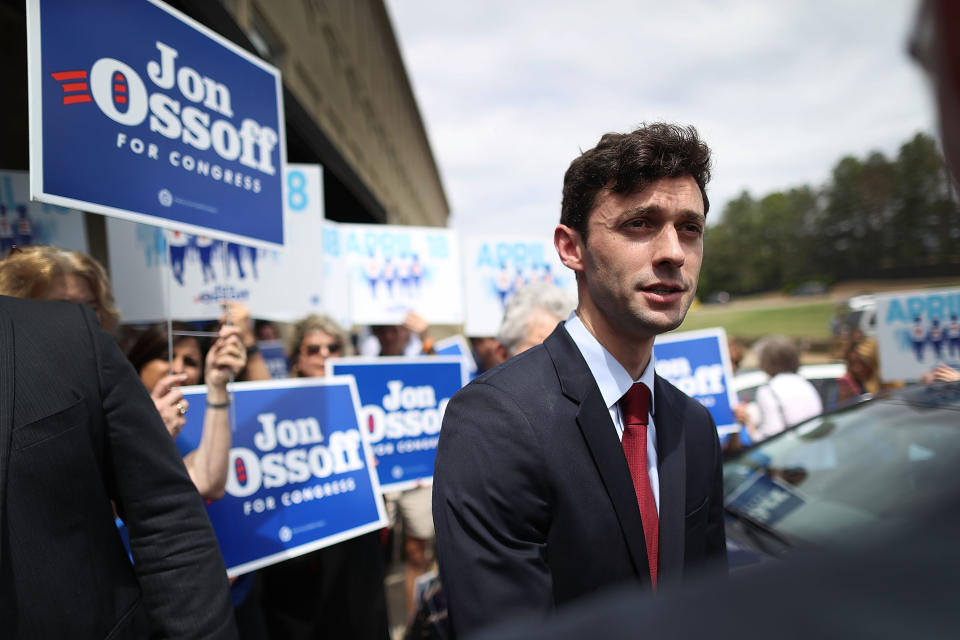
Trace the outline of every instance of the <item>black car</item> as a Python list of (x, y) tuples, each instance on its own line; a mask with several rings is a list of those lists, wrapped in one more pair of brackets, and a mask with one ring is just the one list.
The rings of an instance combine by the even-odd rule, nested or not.
[(859, 527), (876, 532), (900, 526), (918, 514), (935, 512), (937, 506), (955, 499), (960, 482), (960, 383), (914, 386), (890, 392), (806, 421), (740, 454), (723, 465), (729, 554), (732, 568), (755, 563), (766, 557), (779, 556), (796, 547), (837, 548), (857, 543), (858, 537), (849, 533)]

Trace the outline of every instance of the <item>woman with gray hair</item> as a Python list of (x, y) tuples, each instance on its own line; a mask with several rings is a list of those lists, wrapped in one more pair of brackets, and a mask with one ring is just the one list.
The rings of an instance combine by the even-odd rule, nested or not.
[(564, 321), (575, 307), (575, 301), (564, 291), (555, 285), (543, 282), (536, 282), (527, 285), (518, 290), (510, 299), (505, 310), (498, 336), (499, 341), (507, 352), (507, 357), (512, 357), (543, 342), (552, 332), (558, 323)]
[(743, 403), (734, 409), (734, 416), (746, 426), (750, 438), (755, 443), (770, 437), (791, 426), (823, 413), (823, 407), (820, 395), (812, 384), (797, 373), (799, 366), (799, 350), (793, 341), (783, 336), (773, 336), (764, 339), (757, 345), (761, 368), (770, 378), (768, 382), (757, 389), (756, 398), (753, 408)]

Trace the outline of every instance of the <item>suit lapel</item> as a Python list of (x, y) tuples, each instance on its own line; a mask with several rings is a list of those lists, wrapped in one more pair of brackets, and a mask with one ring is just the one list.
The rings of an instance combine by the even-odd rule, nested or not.
[(628, 548), (635, 571), (642, 581), (650, 580), (643, 529), (637, 500), (627, 463), (608, 410), (596, 383), (578, 348), (561, 324), (544, 343), (551, 356), (560, 381), (562, 393), (579, 405), (576, 421), (586, 442), (612, 504)]
[[(9, 465), (10, 451), (13, 421), (14, 383), (14, 346), (12, 321), (3, 310), (4, 305), (0, 304), (0, 538), (2, 538), (5, 527), (4, 519), (6, 511), (6, 489)], [(3, 545), (0, 543), (0, 568), (3, 564)]]
[(676, 403), (676, 391), (656, 375), (655, 384), (655, 411), (654, 420), (656, 427), (659, 482), (660, 487), (659, 536), (659, 562), (658, 579), (661, 584), (679, 583), (683, 570), (685, 539), (685, 523), (686, 469), (684, 429), (685, 416), (678, 412), (683, 411), (683, 403)]

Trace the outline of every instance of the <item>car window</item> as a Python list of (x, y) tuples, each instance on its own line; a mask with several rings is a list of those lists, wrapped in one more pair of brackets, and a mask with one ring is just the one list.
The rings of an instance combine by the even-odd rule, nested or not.
[(918, 510), (929, 508), (954, 491), (956, 469), (960, 468), (960, 412), (950, 407), (922, 407), (891, 400), (867, 403), (842, 412), (816, 418), (769, 441), (727, 463), (724, 468), (724, 487), (728, 506), (792, 538), (818, 542), (841, 542), (848, 526), (896, 524)]

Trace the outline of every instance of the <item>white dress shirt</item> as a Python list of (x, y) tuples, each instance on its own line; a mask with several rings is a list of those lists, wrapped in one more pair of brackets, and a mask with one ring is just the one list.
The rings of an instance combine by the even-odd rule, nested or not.
[(760, 420), (756, 422), (757, 433), (761, 439), (766, 439), (789, 427), (815, 416), (820, 415), (823, 411), (822, 401), (815, 387), (803, 377), (795, 373), (779, 373), (766, 384), (758, 388), (756, 394), (756, 403), (759, 407)]
[(598, 386), (609, 412), (618, 437), (622, 440), (624, 427), (618, 402), (631, 386), (636, 382), (643, 382), (650, 391), (650, 414), (647, 430), (647, 457), (648, 475), (659, 515), (659, 484), (656, 430), (653, 416), (655, 412), (654, 383), (655, 359), (651, 351), (650, 361), (638, 380), (634, 381), (625, 369), (599, 342), (585, 326), (575, 312), (572, 312), (564, 326), (583, 356)]

